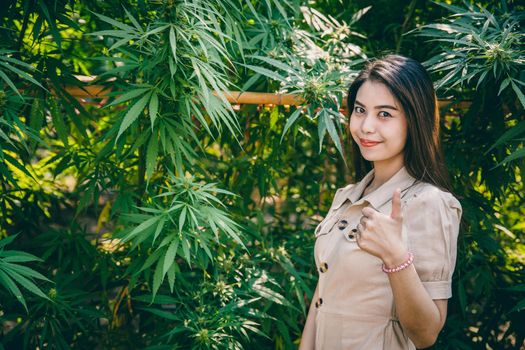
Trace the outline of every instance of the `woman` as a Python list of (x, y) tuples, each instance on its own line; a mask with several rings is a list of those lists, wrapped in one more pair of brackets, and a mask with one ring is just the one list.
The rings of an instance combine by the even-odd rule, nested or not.
[(334, 350), (339, 349), (411, 349), (429, 347), (434, 343), (445, 322), (447, 310), (447, 299), (451, 297), (451, 280), (455, 265), (457, 240), (462, 209), (460, 203), (452, 194), (439, 143), (439, 116), (436, 97), (431, 79), (421, 64), (406, 57), (390, 55), (368, 64), (349, 88), (348, 107), (351, 114), (349, 127), (359, 159), (355, 159), (357, 177), (367, 165), (369, 172), (356, 184), (351, 184), (337, 191), (328, 214), (315, 230), (316, 240), (314, 254), (319, 277), (304, 329), (300, 349)]

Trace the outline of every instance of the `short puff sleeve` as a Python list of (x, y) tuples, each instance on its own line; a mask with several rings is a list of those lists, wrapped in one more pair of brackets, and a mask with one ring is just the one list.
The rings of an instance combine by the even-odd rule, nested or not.
[(455, 267), (457, 252), (457, 241), (462, 210), (461, 204), (452, 194), (443, 191), (434, 186), (429, 186), (409, 200), (404, 208), (403, 223), (404, 237), (408, 238), (408, 249), (414, 254), (414, 265), (422, 283), (432, 299), (449, 299), (452, 295), (452, 277)]

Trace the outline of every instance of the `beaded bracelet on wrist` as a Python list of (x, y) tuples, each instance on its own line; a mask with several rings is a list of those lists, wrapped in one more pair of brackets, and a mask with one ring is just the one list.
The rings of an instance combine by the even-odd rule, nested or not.
[(388, 268), (384, 265), (386, 264), (382, 264), (382, 271), (386, 273), (394, 273), (402, 270), (405, 269), (413, 263), (414, 259), (414, 257), (412, 253), (408, 252), (407, 256), (407, 260), (400, 265), (396, 266), (392, 268)]

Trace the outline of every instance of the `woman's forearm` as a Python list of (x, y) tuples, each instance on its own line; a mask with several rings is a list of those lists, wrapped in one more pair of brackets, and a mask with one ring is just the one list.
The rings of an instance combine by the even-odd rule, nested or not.
[[(405, 268), (388, 274), (397, 313), (402, 326), (413, 343), (418, 347), (428, 347), (434, 343), (444, 323), (446, 316), (446, 300), (433, 300), (425, 289), (413, 264)], [(406, 262), (408, 253), (402, 237), (404, 221), (403, 211), (401, 205), (401, 189), (397, 187), (392, 196), (392, 207), (390, 215), (382, 213), (370, 207), (363, 208), (360, 222), (357, 226), (357, 242), (360, 248), (381, 259), (387, 268), (393, 268)]]
[(313, 301), (318, 299), (318, 295), (318, 283), (311, 301), (307, 317), (301, 338), (300, 347), (299, 345), (299, 350), (315, 350), (315, 318), (317, 310), (316, 309)]
[[(446, 315), (446, 300), (440, 300), (436, 302), (432, 299), (424, 287), (413, 265), (410, 265), (408, 268), (388, 275), (393, 294), (397, 314), (402, 325), (408, 336), (418, 348), (423, 348), (431, 346), (435, 341), (444, 323)], [(393, 264), (387, 264), (387, 266), (396, 266)]]

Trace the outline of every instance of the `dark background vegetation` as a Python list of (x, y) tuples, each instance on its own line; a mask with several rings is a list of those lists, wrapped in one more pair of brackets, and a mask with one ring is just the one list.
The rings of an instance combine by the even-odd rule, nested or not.
[[(0, 349), (144, 349), (289, 349), (297, 347), (316, 279), (313, 257), (313, 229), (328, 209), (336, 189), (356, 180), (345, 116), (339, 112), (348, 85), (365, 60), (394, 52), (424, 61), (435, 78), (438, 95), (451, 103), (442, 109), (442, 140), (455, 191), (463, 206), (464, 217), (447, 323), (434, 349), (523, 349), (525, 316), (524, 175), (525, 95), (524, 6), (517, 1), (357, 1), (201, 0), (113, 1), (5, 0), (0, 3), (0, 280)], [(305, 99), (305, 107), (244, 105), (231, 108), (216, 91), (296, 92)], [(107, 86), (109, 99), (77, 98), (72, 91), (95, 84)], [(96, 76), (96, 81), (88, 82), (78, 76)]]

